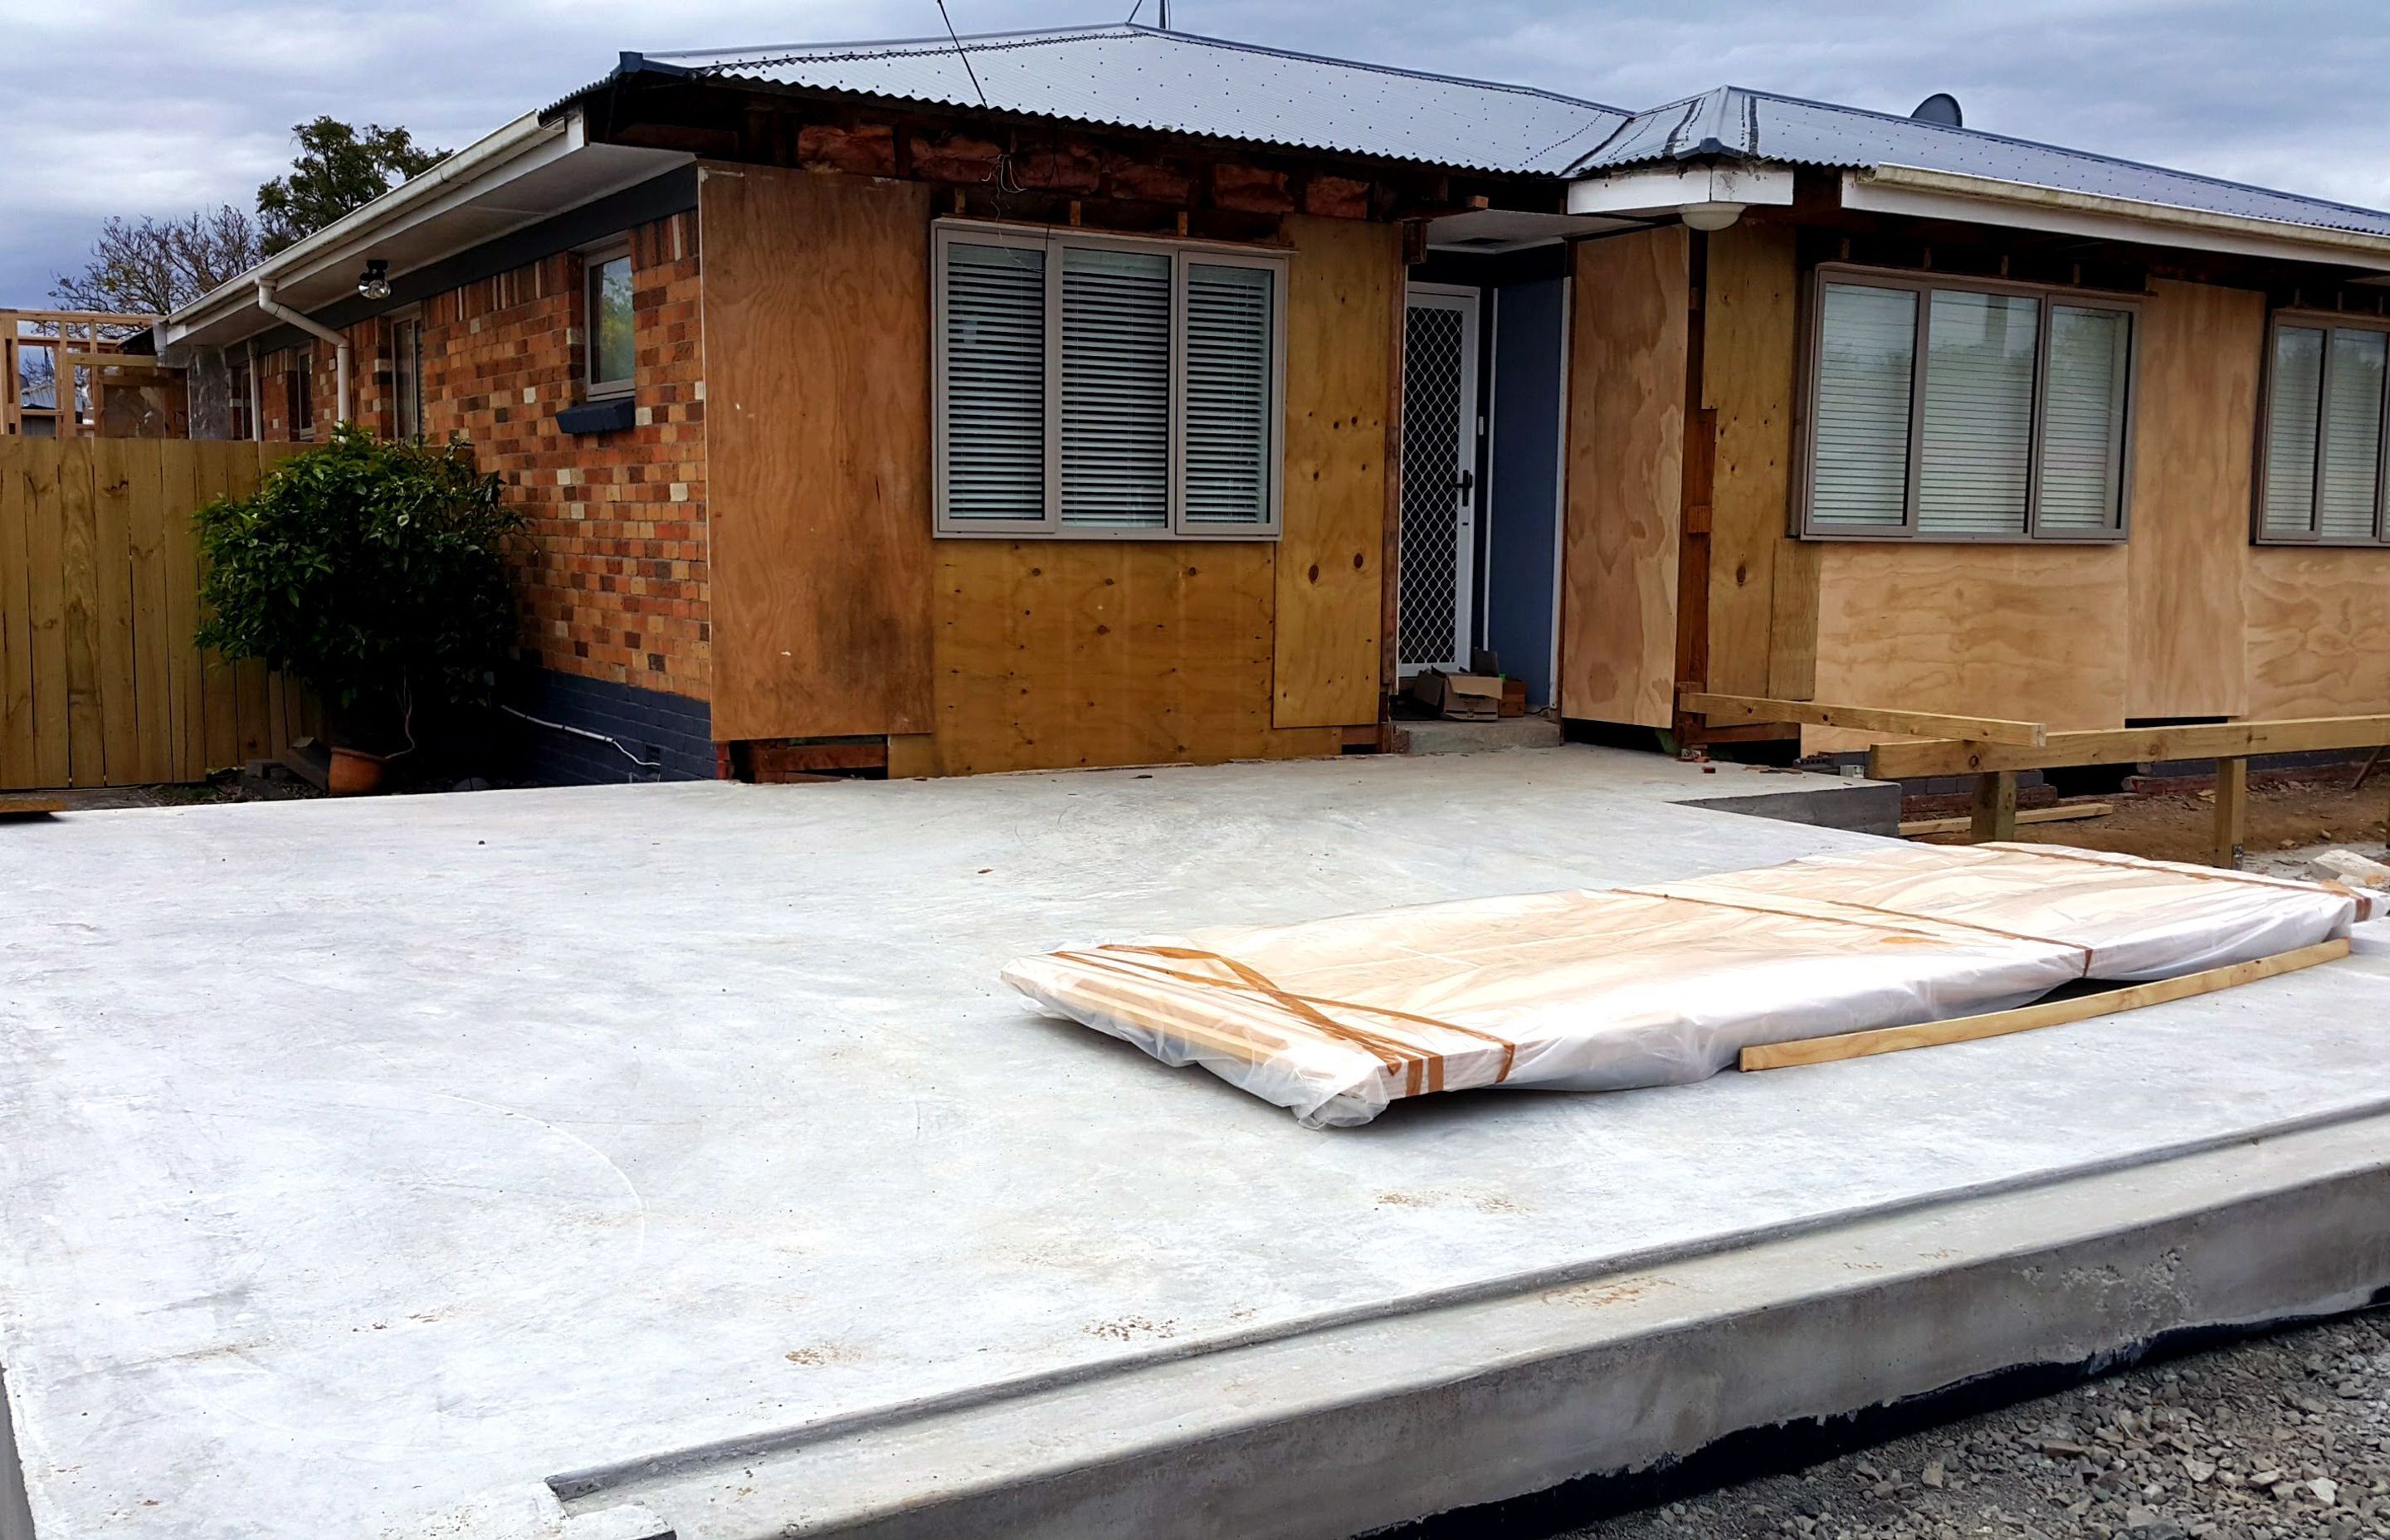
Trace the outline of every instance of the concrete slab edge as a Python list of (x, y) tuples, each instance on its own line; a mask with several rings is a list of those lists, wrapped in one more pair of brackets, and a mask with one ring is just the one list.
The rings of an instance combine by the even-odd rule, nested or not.
[(1677, 805), (1897, 838), (1904, 795), (1898, 783), (1851, 779), (1823, 785), (1798, 786), (1763, 793), (1682, 800)]
[(2361, 1308), (2390, 1290), (2390, 1117), (2340, 1123), (2019, 1190), (1985, 1194), (1519, 1293), (1362, 1321), (866, 1428), (763, 1455), (664, 1467), (563, 1501), (570, 1513), (636, 1502), (687, 1540), (831, 1534), (885, 1540), (946, 1535), (1343, 1536), (1687, 1457), (1734, 1432), (1883, 1405), (2028, 1364), (2097, 1360), (2187, 1328), (2243, 1326)]
[(1595, 1262), (1535, 1269), (1472, 1281), (1454, 1288), (1390, 1297), (1347, 1309), (1317, 1313), (1240, 1332), (1219, 1333), (1057, 1369), (856, 1410), (813, 1421), (553, 1474), (548, 1482), (565, 1499), (576, 1498), (690, 1468), (746, 1460), (929, 1417), (1040, 1395), (1056, 1390), (1186, 1361), (1460, 1304), (1497, 1300), (1678, 1261), (1746, 1249), (1754, 1245), (2000, 1193), (2021, 1191), (2354, 1121), (2390, 1116), (2390, 1097), (2377, 1099), (2232, 1133), (2136, 1151), (2100, 1162), (1818, 1213), (1805, 1219), (1709, 1235), (1695, 1243), (1608, 1255)]

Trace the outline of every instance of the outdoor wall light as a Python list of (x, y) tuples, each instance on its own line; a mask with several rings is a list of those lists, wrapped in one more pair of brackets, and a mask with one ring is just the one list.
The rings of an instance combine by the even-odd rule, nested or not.
[(388, 262), (379, 259), (368, 260), (356, 286), (359, 294), (366, 299), (378, 301), (389, 298), (392, 290), (387, 276)]
[(1679, 211), (1683, 225), (1695, 231), (1713, 232), (1723, 230), (1736, 225), (1746, 205), (1734, 202), (1711, 201), (1689, 205)]

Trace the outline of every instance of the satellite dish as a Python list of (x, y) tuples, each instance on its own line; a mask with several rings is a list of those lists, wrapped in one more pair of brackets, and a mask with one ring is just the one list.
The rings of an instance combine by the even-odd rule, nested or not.
[(1915, 108), (1909, 116), (1914, 120), (1955, 128), (1963, 127), (1963, 114), (1960, 104), (1955, 96), (1947, 93), (1936, 93), (1927, 97)]

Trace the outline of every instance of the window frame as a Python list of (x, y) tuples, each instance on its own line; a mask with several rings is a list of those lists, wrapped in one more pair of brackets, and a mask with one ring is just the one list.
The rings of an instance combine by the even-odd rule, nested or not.
[(285, 365), (286, 413), (286, 430), (292, 442), (313, 442), (315, 428), (314, 396), (315, 346), (310, 342), (293, 345)]
[[(1798, 539), (1825, 543), (2112, 545), (2129, 542), (2137, 443), (2134, 419), (2139, 398), (2144, 294), (1832, 263), (1817, 265), (1805, 287), (1799, 421), (1795, 443), (1798, 463), (1792, 533)], [(1932, 295), (1940, 291), (2031, 298), (2038, 302), (2033, 377), (2024, 529), (2017, 533), (1927, 533), (1919, 529), (1923, 433), (1930, 367)], [(1831, 283), (1908, 290), (1917, 295), (1902, 523), (1862, 529), (1818, 524), (1814, 505), (1816, 444), (1822, 360), (1825, 288)], [(2096, 531), (2044, 529), (2041, 507), (2053, 309), (2060, 306), (2126, 313), (2129, 320), (2116, 516), (2113, 526)]]
[(631, 309), (634, 335), (631, 373), (623, 379), (601, 380), (597, 376), (598, 353), (598, 310), (596, 289), (598, 274), (603, 267), (618, 259), (629, 264), (635, 287), (636, 271), (627, 233), (586, 248), (579, 253), (582, 266), (580, 287), (584, 359), (580, 383), (586, 401), (610, 400), (634, 394), (636, 387), (636, 313), (635, 288)]
[[(2375, 469), (2374, 533), (2369, 540), (2323, 535), (2321, 530), (2323, 502), (2321, 481), (2330, 436), (2330, 406), (2333, 360), (2331, 333), (2335, 329), (2390, 333), (2390, 316), (2370, 316), (2287, 306), (2269, 312), (2264, 339), (2251, 493), (2251, 544), (2262, 546), (2361, 550), (2390, 548), (2390, 371), (2385, 371), (2384, 403)], [(2266, 498), (2270, 466), (2275, 374), (2279, 332), (2284, 326), (2323, 332), (2319, 377), (2317, 423), (2310, 483), (2308, 533), (2287, 534), (2268, 530)]]
[[(1277, 541), (1282, 534), (1286, 439), (1287, 319), (1290, 251), (1173, 237), (1146, 237), (968, 218), (940, 218), (932, 226), (930, 346), (932, 372), (933, 534), (940, 538), (1219, 542)], [(1064, 524), (1061, 520), (1062, 251), (1073, 247), (1162, 253), (1172, 257), (1166, 520), (1163, 526)], [(948, 251), (955, 242), (1034, 250), (1047, 254), (1042, 276), (1044, 314), (1043, 515), (1038, 520), (953, 519), (948, 505)], [(1267, 488), (1264, 520), (1252, 525), (1189, 521), (1186, 513), (1186, 410), (1189, 267), (1194, 265), (1249, 267), (1272, 274), (1268, 441), (1264, 454)]]
[(392, 438), (405, 442), (424, 437), (423, 321), (420, 306), (411, 306), (390, 316), (392, 361)]

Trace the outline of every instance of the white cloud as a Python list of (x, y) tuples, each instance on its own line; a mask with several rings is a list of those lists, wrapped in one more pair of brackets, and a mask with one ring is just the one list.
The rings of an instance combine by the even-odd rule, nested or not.
[[(1934, 90), (1957, 93), (1975, 127), (2367, 204), (2390, 204), (2390, 116), (2370, 109), (2390, 61), (2376, 0), (2087, 0), (1766, 3), (1664, 0), (1324, 3), (1292, 6), (1281, 0), (1175, 0), (1175, 23), (1194, 32), (1410, 67), (1531, 83), (1632, 109), (1728, 83), (1900, 112)], [(811, 39), (933, 35), (941, 27), (934, 0), (514, 0), (333, 1), (2, 0), (12, 89), (0, 102), (0, 304), (41, 302), (54, 271), (75, 265), (96, 219), (108, 213), (173, 215), (215, 201), (243, 202), (288, 160), (289, 125), (319, 114), (409, 126), (420, 139), (452, 148), (606, 73), (622, 48), (650, 52)], [(1124, 15), (1130, 0), (947, 0), (963, 32), (1084, 22), (1094, 6)]]

